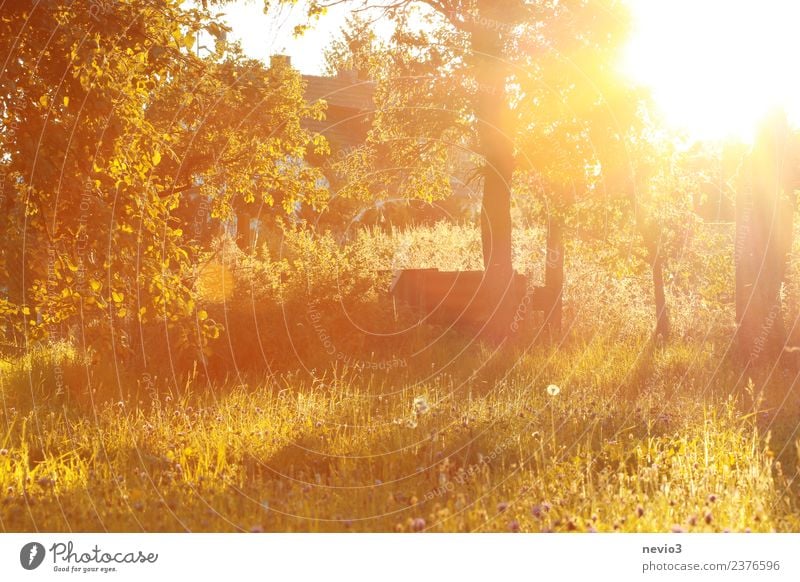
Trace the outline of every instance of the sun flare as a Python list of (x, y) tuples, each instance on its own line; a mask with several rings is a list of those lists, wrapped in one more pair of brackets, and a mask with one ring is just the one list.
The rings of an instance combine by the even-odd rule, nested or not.
[(796, 73), (796, 60), (800, 50), (800, 36), (796, 33), (800, 19), (800, 2), (789, 0), (629, 0), (632, 9), (633, 27), (625, 58), (625, 71), (651, 89), (658, 108), (670, 124), (685, 131), (696, 140), (716, 140), (730, 138), (752, 141), (755, 126), (770, 109), (783, 107), (795, 124), (800, 120), (800, 77)]

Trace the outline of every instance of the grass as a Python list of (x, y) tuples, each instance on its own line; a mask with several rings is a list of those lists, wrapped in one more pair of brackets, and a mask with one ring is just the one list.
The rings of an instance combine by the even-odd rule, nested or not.
[[(0, 529), (7, 531), (539, 531), (800, 531), (796, 481), (800, 392), (788, 371), (743, 378), (727, 355), (726, 330), (719, 327), (721, 305), (704, 330), (692, 309), (708, 308), (672, 292), (677, 337), (666, 345), (653, 345), (648, 337), (647, 289), (635, 278), (608, 278), (603, 297), (571, 305), (569, 334), (559, 346), (521, 340), (498, 348), (452, 331), (425, 328), (404, 339), (348, 345), (352, 361), (315, 359), (290, 365), (278, 360), (220, 380), (209, 380), (196, 371), (177, 383), (174, 377), (142, 374), (84, 358), (67, 346), (39, 351), (0, 365)], [(589, 293), (603, 273), (582, 252), (571, 266), (573, 298)], [(326, 324), (343, 347), (341, 316), (326, 311)], [(353, 362), (392, 361), (402, 354), (407, 365), (376, 369)], [(350, 249), (356, 258), (370, 246), (361, 239)], [(313, 330), (303, 339), (319, 352), (319, 339)], [(452, 256), (437, 247), (434, 266)], [(301, 258), (290, 255), (290, 267), (303, 269)], [(53, 389), (56, 377), (65, 387), (60, 395)], [(340, 289), (339, 304), (354, 300)], [(404, 253), (419, 253), (412, 240)], [(461, 232), (453, 240), (468, 248)], [(385, 249), (397, 241), (377, 240)], [(311, 290), (324, 298), (323, 287)]]

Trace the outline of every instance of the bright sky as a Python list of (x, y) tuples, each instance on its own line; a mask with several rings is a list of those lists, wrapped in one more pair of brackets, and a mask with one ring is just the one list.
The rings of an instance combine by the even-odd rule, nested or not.
[[(628, 45), (623, 69), (634, 79), (651, 88), (657, 104), (669, 123), (683, 129), (696, 139), (718, 139), (733, 137), (749, 140), (758, 121), (773, 106), (784, 106), (796, 124), (800, 121), (800, 76), (797, 65), (800, 53), (800, 0), (626, 0), (632, 9), (634, 20), (633, 34)], [(315, 30), (298, 39), (292, 37), (293, 27), (305, 19), (304, 3), (282, 9), (273, 16), (263, 15), (263, 0), (240, 1), (224, 8), (233, 29), (232, 38), (240, 40), (248, 55), (267, 60), (271, 54), (289, 53), (296, 68), (305, 73), (320, 74), (324, 67), (323, 50), (336, 35), (348, 12), (347, 7), (338, 7), (322, 18)]]
[(796, 0), (631, 0), (635, 30), (628, 46), (625, 69), (636, 79), (652, 89), (654, 97), (669, 122), (688, 131), (690, 135), (700, 139), (719, 139), (731, 136), (750, 141), (757, 122), (773, 107), (784, 107), (796, 125), (800, 119), (800, 76), (797, 65), (800, 54), (800, 2)]
[(240, 0), (224, 7), (220, 10), (226, 14), (225, 20), (233, 29), (228, 39), (240, 41), (245, 52), (250, 56), (267, 62), (272, 54), (287, 54), (291, 56), (293, 65), (302, 72), (308, 74), (321, 74), (325, 67), (323, 51), (333, 39), (337, 37), (340, 28), (344, 23), (348, 10), (344, 7), (337, 7), (330, 10), (328, 14), (320, 19), (315, 28), (299, 38), (293, 38), (293, 30), (295, 26), (306, 22), (306, 8), (302, 1), (294, 5), (282, 5), (269, 15), (265, 15), (263, 11), (264, 0)]

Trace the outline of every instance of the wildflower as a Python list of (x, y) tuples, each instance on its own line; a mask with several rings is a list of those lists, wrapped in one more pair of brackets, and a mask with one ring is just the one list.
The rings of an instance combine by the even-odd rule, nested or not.
[(717, 500), (717, 496), (713, 493), (708, 496), (708, 501), (709, 503), (713, 503)]
[(547, 393), (551, 396), (556, 396), (560, 393), (560, 389), (557, 385), (553, 384), (551, 384), (547, 386)]
[(508, 503), (506, 502), (501, 502), (497, 504), (497, 511), (500, 512), (504, 512), (508, 507)]
[(713, 519), (712, 513), (709, 511), (705, 513), (704, 519), (706, 523), (707, 524), (711, 524), (711, 523)]
[(531, 509), (531, 513), (535, 518), (540, 519), (541, 519), (543, 514), (543, 510), (542, 506), (537, 504), (538, 505), (534, 505)]
[(640, 505), (638, 505), (636, 511), (637, 517), (642, 517), (644, 513), (644, 508)]
[(9, 453), (8, 449), (4, 448), (2, 449), (0, 449), (0, 456), (7, 456)]
[(694, 526), (696, 526), (697, 522), (697, 516), (695, 515), (691, 515), (688, 521), (689, 525), (693, 527)]
[(518, 521), (516, 520), (512, 520), (508, 525), (508, 529), (513, 533), (518, 533), (520, 530), (520, 525)]
[(414, 414), (418, 415), (422, 415), (428, 412), (430, 408), (426, 400), (423, 396), (419, 396), (414, 399), (413, 404), (413, 410)]
[(685, 531), (681, 526), (677, 525), (673, 525), (671, 529), (672, 533), (685, 533)]
[(263, 529), (261, 525), (254, 525), (250, 530), (251, 533), (263, 533)]
[(426, 521), (422, 518), (414, 518), (411, 525), (412, 525), (412, 530), (416, 532), (419, 532), (424, 530), (426, 526)]

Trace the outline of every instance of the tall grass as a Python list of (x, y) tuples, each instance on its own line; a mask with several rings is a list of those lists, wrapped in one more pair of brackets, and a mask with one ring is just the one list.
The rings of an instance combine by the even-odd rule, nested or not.
[[(677, 337), (665, 346), (651, 343), (652, 312), (647, 271), (628, 257), (607, 255), (587, 242), (568, 249), (567, 337), (556, 343), (534, 342), (535, 332), (499, 348), (456, 330), (417, 324), (416, 316), (393, 303), (384, 293), (393, 268), (479, 269), (480, 245), (475, 229), (439, 225), (405, 231), (359, 231), (346, 241), (292, 229), (270, 241), (252, 258), (229, 246), (221, 248), (213, 268), (224, 271), (226, 291), (214, 290), (215, 276), (205, 274), (205, 309), (227, 327), (211, 355), (177, 376), (158, 369), (125, 370), (111, 361), (85, 358), (69, 347), (32, 353), (0, 366), (0, 528), (6, 531), (650, 531), (798, 531), (796, 464), (798, 398), (792, 374), (777, 372), (748, 380), (727, 356), (731, 303), (713, 297), (714, 289), (725, 287), (732, 272), (715, 263), (725, 233), (708, 236), (709, 252), (695, 251), (688, 275), (676, 264), (669, 293)], [(518, 270), (541, 279), (542, 232), (520, 231), (515, 259)], [(61, 395), (54, 392), (55, 373), (65, 388)], [(324, 337), (335, 347), (329, 355)]]

